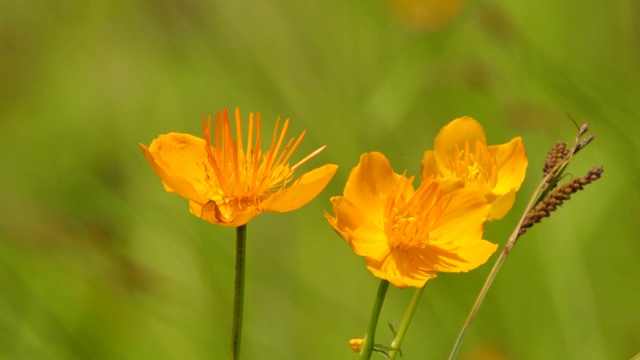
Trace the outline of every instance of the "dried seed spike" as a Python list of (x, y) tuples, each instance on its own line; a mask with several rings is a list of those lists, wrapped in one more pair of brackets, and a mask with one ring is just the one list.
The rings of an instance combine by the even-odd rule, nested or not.
[[(588, 131), (589, 127), (589, 123), (587, 122), (578, 128), (579, 130), (578, 138), (585, 134)], [(567, 114), (567, 115), (571, 121), (575, 124), (576, 127), (578, 127), (578, 124), (576, 120), (569, 114)]]
[(587, 122), (581, 126), (581, 127), (579, 131), (579, 137), (580, 137), (586, 133), (588, 131), (589, 127), (589, 123)]
[(578, 134), (576, 137), (574, 145), (574, 149), (573, 153), (577, 152), (579, 149), (578, 141), (579, 142), (581, 137), (588, 131), (589, 127), (590, 124), (587, 122), (578, 127), (578, 124), (574, 118), (569, 114), (566, 114), (569, 118), (574, 124), (578, 129)]
[(582, 140), (583, 141), (579, 144), (578, 144), (574, 153), (576, 153), (588, 145), (595, 137), (595, 135), (589, 135), (589, 136)]
[(570, 151), (567, 147), (566, 143), (561, 141), (557, 141), (549, 150), (545, 159), (543, 170), (543, 177), (545, 177), (563, 160), (569, 155)]
[(600, 168), (593, 167), (585, 176), (581, 177), (575, 178), (550, 192), (531, 210), (522, 224), (518, 233), (518, 237), (522, 235), (531, 227), (536, 223), (540, 222), (542, 218), (547, 217), (567, 200), (569, 200), (572, 194), (580, 190), (584, 189), (584, 186), (593, 182), (600, 178), (604, 170), (602, 165)]
[(593, 167), (587, 174), (587, 175), (583, 178), (588, 179), (588, 183), (590, 183), (600, 178), (604, 170), (603, 166), (598, 167), (600, 168)]

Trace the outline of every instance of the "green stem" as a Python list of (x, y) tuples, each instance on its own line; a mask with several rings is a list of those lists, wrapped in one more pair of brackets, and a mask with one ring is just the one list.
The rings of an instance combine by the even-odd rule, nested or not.
[(503, 264), (506, 259), (511, 247), (505, 247), (503, 251), (493, 267), (480, 292), (473, 306), (473, 307), (466, 320), (449, 357), (449, 360), (455, 359), (465, 337), (467, 332), (472, 324), (479, 309), (502, 264)]
[(500, 256), (496, 261), (481, 290), (460, 332), (448, 360), (455, 359), (468, 330), (472, 324), (479, 309), (500, 268), (508, 256), (519, 237), (519, 232), (530, 211), (542, 197), (545, 191), (549, 191), (548, 184), (561, 174), (571, 157), (569, 157), (560, 163), (543, 179), (535, 190), (529, 201), (524, 211), (518, 224), (515, 228), (508, 240)]
[(546, 194), (554, 189), (555, 185), (572, 159), (579, 149), (580, 142), (580, 138), (586, 130), (585, 124), (579, 131), (578, 135), (570, 152), (565, 158), (558, 162), (554, 168), (546, 174), (535, 190), (529, 201), (524, 211), (518, 224), (509, 238), (500, 256), (496, 261), (477, 298), (471, 311), (468, 316), (458, 337), (450, 355), (449, 360), (455, 359), (467, 332), (473, 322), (478, 311), (501, 266), (504, 262), (514, 246), (520, 235), (520, 231), (529, 213), (538, 202), (541, 201)]
[(367, 332), (365, 339), (365, 343), (361, 353), (360, 360), (369, 360), (373, 351), (375, 335), (377, 325), (380, 313), (386, 294), (389, 284), (388, 280), (381, 280), (378, 290), (377, 294), (372, 311)]
[(413, 316), (418, 305), (422, 294), (426, 285), (426, 283), (423, 287), (417, 288), (402, 321), (402, 322), (394, 339), (391, 344), (392, 350), (389, 352), (390, 358), (392, 360), (396, 359), (397, 354), (400, 352), (400, 348), (403, 340)]
[(242, 329), (243, 311), (245, 263), (246, 243), (246, 224), (236, 228), (236, 247), (235, 270), (234, 304), (233, 312), (232, 329), (231, 359), (235, 360), (239, 359), (241, 340)]

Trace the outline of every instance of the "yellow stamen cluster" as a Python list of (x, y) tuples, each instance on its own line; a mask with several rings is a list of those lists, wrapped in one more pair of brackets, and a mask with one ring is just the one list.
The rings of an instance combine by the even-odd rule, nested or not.
[(497, 166), (486, 145), (476, 141), (475, 149), (471, 149), (469, 141), (465, 141), (463, 150), (458, 144), (454, 144), (454, 148), (455, 154), (450, 164), (452, 171), (452, 176), (463, 179), (478, 186), (485, 191), (491, 189), (497, 184)]
[(402, 196), (411, 185), (413, 177), (407, 179), (403, 177), (389, 198), (385, 212), (385, 219), (389, 219), (385, 225), (385, 232), (388, 239), (390, 248), (404, 250), (425, 245), (429, 239), (429, 231), (435, 228), (451, 198), (443, 195), (436, 182), (428, 183), (428, 186), (421, 186), (408, 201)]
[[(296, 139), (292, 137), (280, 153), (289, 125), (289, 119), (285, 121), (278, 137), (279, 117), (276, 123), (270, 148), (266, 152), (261, 152), (261, 127), (260, 114), (258, 113), (254, 123), (254, 117), (252, 112), (250, 115), (246, 150), (244, 149), (242, 137), (242, 123), (238, 108), (235, 113), (236, 139), (234, 141), (227, 109), (221, 113), (217, 112), (214, 127), (214, 143), (211, 142), (211, 116), (206, 121), (203, 117), (203, 129), (209, 163), (214, 171), (213, 183), (218, 185), (218, 192), (223, 200), (232, 199), (257, 203), (262, 198), (268, 195), (276, 188), (283, 187), (292, 180), (295, 169), (324, 149), (324, 146), (315, 151), (293, 166), (288, 165), (289, 159), (304, 137), (305, 131)], [(254, 131), (256, 139), (253, 144)]]

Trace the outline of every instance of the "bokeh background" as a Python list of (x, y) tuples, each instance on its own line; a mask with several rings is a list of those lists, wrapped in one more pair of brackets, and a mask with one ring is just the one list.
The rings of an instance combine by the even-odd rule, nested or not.
[[(189, 214), (187, 201), (165, 191), (138, 148), (160, 134), (175, 131), (200, 135), (201, 116), (225, 107), (261, 112), (266, 131), (270, 131), (277, 116), (292, 118), (290, 136), (309, 131), (297, 154), (299, 158), (326, 143), (327, 149), (306, 166), (307, 170), (327, 162), (341, 167), (327, 189), (309, 205), (293, 213), (260, 215), (249, 223), (245, 323), (242, 352), (245, 359), (356, 359), (346, 341), (364, 335), (378, 282), (323, 219), (323, 211), (330, 210), (329, 196), (340, 195), (349, 172), (364, 151), (383, 151), (398, 172), (418, 173), (422, 152), (431, 147), (439, 128), (457, 116), (472, 115), (484, 125), (491, 145), (522, 135), (530, 160), (527, 178), (509, 217), (486, 226), (485, 238), (503, 246), (538, 181), (546, 150), (557, 140), (573, 140), (576, 130), (567, 113), (580, 123), (588, 121), (597, 140), (576, 158), (567, 172), (578, 177), (594, 165), (605, 165), (605, 175), (522, 238), (501, 270), (461, 350), (461, 359), (628, 359), (640, 351), (640, 282), (639, 199), (640, 3), (633, 0), (504, 1), (472, 0), (466, 2), (426, 0), (362, 1), (255, 1), (141, 0), (43, 1), (1, 0), (0, 11), (0, 359), (206, 359), (228, 358), (233, 284), (234, 230), (211, 225)], [(429, 282), (403, 347), (406, 359), (445, 359), (497, 254), (486, 265), (468, 274), (444, 274)], [(400, 321), (413, 291), (390, 288), (376, 339), (387, 344), (393, 338), (385, 323)]]

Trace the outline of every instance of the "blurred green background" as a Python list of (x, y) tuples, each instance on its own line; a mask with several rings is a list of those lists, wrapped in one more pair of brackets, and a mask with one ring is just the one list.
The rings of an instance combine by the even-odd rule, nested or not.
[[(329, 196), (340, 195), (349, 172), (363, 152), (377, 150), (387, 155), (396, 171), (418, 174), (422, 152), (432, 147), (435, 135), (444, 124), (461, 115), (473, 116), (484, 125), (491, 145), (522, 135), (530, 160), (527, 178), (509, 217), (486, 226), (485, 238), (503, 246), (538, 181), (546, 151), (557, 139), (572, 140), (577, 130), (566, 114), (581, 122), (589, 121), (597, 140), (576, 158), (568, 173), (581, 177), (591, 166), (605, 164), (605, 175), (522, 238), (501, 270), (461, 350), (461, 359), (628, 359), (640, 351), (640, 265), (638, 167), (640, 79), (640, 3), (634, 0), (502, 1), (469, 0), (455, 17), (437, 26), (409, 20), (417, 9), (394, 7), (390, 1), (248, 1), (147, 0), (39, 1), (1, 0), (0, 15), (0, 359), (206, 359), (228, 358), (233, 284), (234, 230), (211, 225), (189, 214), (187, 201), (165, 191), (140, 152), (138, 142), (148, 144), (159, 134), (175, 131), (201, 135), (201, 116), (225, 107), (261, 112), (267, 133), (278, 115), (292, 119), (290, 136), (308, 130), (297, 159), (326, 143), (327, 149), (306, 166), (306, 170), (331, 162), (341, 166), (328, 188), (309, 205), (293, 213), (260, 215), (249, 223), (243, 359), (356, 359), (346, 341), (364, 335), (378, 282), (322, 218), (323, 211), (330, 210)], [(445, 359), (497, 254), (485, 266), (467, 274), (444, 274), (429, 282), (403, 347), (406, 359)], [(384, 323), (400, 320), (414, 291), (389, 289), (376, 340), (387, 343), (393, 338)]]

